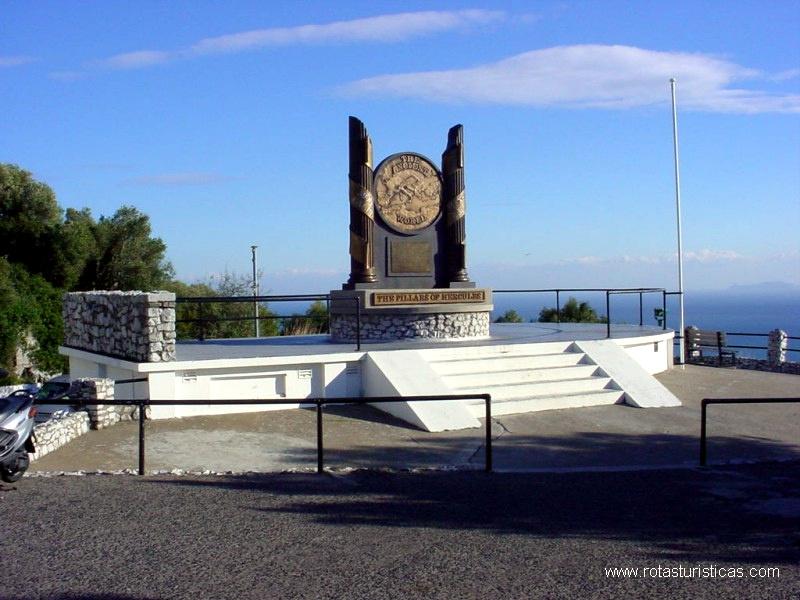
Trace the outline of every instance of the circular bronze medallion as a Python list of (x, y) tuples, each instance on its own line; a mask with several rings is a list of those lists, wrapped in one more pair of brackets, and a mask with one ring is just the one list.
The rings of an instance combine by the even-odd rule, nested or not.
[(379, 214), (387, 225), (402, 233), (411, 233), (421, 230), (433, 223), (439, 215), (441, 204), (441, 181), (437, 168), (428, 160), (421, 156), (413, 154), (400, 154), (389, 157), (379, 165), (375, 175), (375, 186), (376, 204)]

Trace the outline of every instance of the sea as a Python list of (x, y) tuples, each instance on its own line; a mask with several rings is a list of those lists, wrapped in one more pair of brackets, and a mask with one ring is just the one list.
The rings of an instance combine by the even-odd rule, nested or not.
[[(720, 291), (710, 292), (697, 292), (685, 291), (684, 296), (684, 322), (687, 327), (693, 325), (701, 329), (727, 331), (729, 344), (740, 345), (767, 346), (767, 332), (777, 328), (800, 338), (800, 294), (786, 293), (769, 294), (741, 293)], [(511, 309), (516, 310), (525, 321), (537, 320), (540, 309), (555, 306), (555, 293), (520, 294), (516, 293), (495, 293), (493, 319)], [(612, 295), (610, 301), (611, 323), (639, 324), (639, 294)], [(654, 312), (655, 308), (662, 308), (663, 300), (661, 293), (643, 294), (642, 309), (642, 325), (658, 326)], [(605, 293), (575, 293), (561, 292), (561, 306), (573, 295), (580, 302), (586, 301), (601, 315), (606, 315), (606, 302)], [(679, 302), (677, 296), (668, 296), (666, 315), (667, 327), (676, 331), (679, 327)], [(755, 358), (766, 358), (766, 350), (739, 349), (739, 355)], [(764, 334), (764, 337), (732, 336), (731, 333), (747, 333)], [(788, 359), (800, 361), (800, 352), (790, 352)], [(789, 347), (800, 349), (800, 340), (790, 340)]]

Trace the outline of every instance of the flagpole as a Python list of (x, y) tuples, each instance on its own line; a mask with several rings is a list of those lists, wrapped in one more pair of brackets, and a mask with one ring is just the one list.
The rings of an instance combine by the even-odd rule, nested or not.
[(679, 303), (679, 364), (683, 365), (685, 358), (685, 333), (684, 310), (683, 265), (682, 236), (681, 219), (680, 176), (679, 166), (678, 133), (676, 99), (676, 79), (671, 77), (670, 81), (672, 105), (674, 161), (675, 191), (677, 222), (678, 258), (678, 281)]

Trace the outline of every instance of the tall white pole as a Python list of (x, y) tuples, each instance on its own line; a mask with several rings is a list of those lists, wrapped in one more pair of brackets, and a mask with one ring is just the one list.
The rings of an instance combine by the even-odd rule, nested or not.
[(676, 82), (675, 78), (670, 79), (672, 106), (674, 158), (675, 190), (677, 221), (678, 259), (678, 281), (679, 303), (679, 332), (680, 338), (679, 342), (680, 364), (683, 365), (685, 358), (685, 339), (683, 268), (681, 213), (680, 178), (678, 140), (677, 110), (676, 105)]
[(252, 260), (252, 290), (254, 299), (253, 303), (254, 317), (255, 337), (259, 337), (258, 301), (255, 299), (258, 295), (257, 266), (256, 259), (256, 250), (259, 246), (253, 245), (251, 246)]

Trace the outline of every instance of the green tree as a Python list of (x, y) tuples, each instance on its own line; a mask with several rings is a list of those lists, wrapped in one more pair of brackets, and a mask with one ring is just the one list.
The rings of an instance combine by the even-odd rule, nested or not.
[(598, 316), (597, 312), (586, 302), (579, 302), (571, 296), (559, 312), (554, 308), (542, 308), (539, 314), (538, 322), (564, 322), (603, 323), (607, 322), (606, 316)]
[(53, 238), (53, 231), (61, 222), (61, 209), (57, 203), (53, 190), (45, 184), (35, 180), (30, 172), (26, 171), (15, 165), (0, 163), (0, 257), (5, 257), (9, 262), (25, 265), (26, 269), (34, 273), (46, 273), (50, 260), (51, 250), (49, 243)]
[(294, 315), (284, 322), (281, 332), (282, 335), (304, 335), (326, 333), (329, 331), (328, 309), (323, 301), (314, 301), (311, 305), (305, 312), (303, 316), (299, 315)]
[(524, 323), (523, 318), (514, 310), (512, 309), (507, 311), (502, 315), (495, 319), (494, 323)]
[(16, 291), (11, 272), (12, 268), (7, 260), (0, 256), (0, 366), (10, 371), (17, 346), (21, 338), (22, 324), (19, 297)]
[[(178, 339), (193, 339), (206, 338), (213, 339), (250, 337), (254, 336), (253, 313), (253, 305), (251, 301), (231, 303), (178, 303), (176, 310), (176, 320), (193, 322), (177, 322), (176, 333)], [(177, 297), (216, 297), (247, 296), (251, 294), (249, 278), (243, 275), (226, 272), (220, 276), (213, 278), (207, 283), (188, 284), (178, 281), (169, 282), (164, 288), (175, 293)], [(260, 303), (259, 308), (260, 325), (260, 336), (274, 336), (279, 334), (277, 320), (269, 317), (275, 316), (264, 303)]]
[(162, 287), (171, 280), (174, 274), (171, 264), (165, 260), (166, 246), (161, 239), (151, 237), (151, 227), (149, 217), (130, 206), (122, 206), (111, 218), (101, 217), (92, 229), (96, 248), (94, 255), (88, 261), (79, 282), (79, 288), (84, 290), (95, 289), (120, 290), (153, 290)]
[(47, 278), (53, 285), (70, 290), (76, 289), (87, 267), (88, 262), (98, 255), (98, 245), (95, 236), (96, 224), (88, 207), (81, 210), (67, 208), (64, 222), (53, 230), (54, 238), (50, 244), (53, 249), (53, 255)]
[[(12, 265), (4, 259), (0, 258), (0, 366), (13, 372), (16, 352), (19, 348), (28, 351), (35, 366), (40, 370), (46, 372), (62, 372), (66, 367), (66, 360), (58, 354), (58, 346), (63, 340), (63, 324), (61, 312), (62, 291), (54, 287), (39, 275), (30, 275), (22, 265)], [(31, 347), (27, 347), (27, 339), (29, 334), (34, 338), (35, 344)]]
[[(67, 370), (67, 359), (58, 353), (58, 347), (64, 340), (62, 309), (63, 290), (55, 287), (39, 275), (30, 275), (21, 265), (15, 265), (12, 270), (17, 292), (23, 304), (23, 335), (31, 334), (35, 342), (34, 346), (27, 349), (34, 364), (39, 370), (49, 373), (58, 373)], [(19, 345), (24, 345), (25, 341), (21, 340)]]

